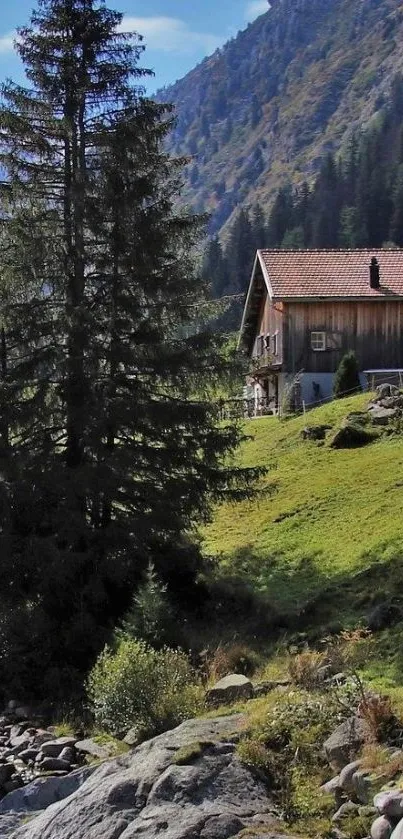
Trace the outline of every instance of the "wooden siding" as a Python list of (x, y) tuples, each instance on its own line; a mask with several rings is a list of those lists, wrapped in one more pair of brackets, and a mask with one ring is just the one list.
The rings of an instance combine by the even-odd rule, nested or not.
[[(301, 370), (320, 373), (327, 373), (335, 371), (343, 354), (349, 350), (353, 350), (357, 357), (359, 369), (382, 368), (403, 368), (403, 301), (373, 302), (314, 302), (299, 303), (287, 303), (284, 307), (284, 368), (289, 372), (297, 372)], [(327, 332), (327, 349), (323, 351), (313, 351), (311, 347), (311, 332)]]
[(273, 363), (278, 364), (282, 363), (283, 351), (283, 303), (272, 303), (266, 291), (265, 290), (261, 303), (257, 321), (256, 339), (253, 348), (253, 356), (256, 357), (258, 353), (258, 344), (259, 336), (265, 336), (270, 335), (270, 354), (273, 354), (273, 336), (277, 334), (277, 355), (273, 356)]

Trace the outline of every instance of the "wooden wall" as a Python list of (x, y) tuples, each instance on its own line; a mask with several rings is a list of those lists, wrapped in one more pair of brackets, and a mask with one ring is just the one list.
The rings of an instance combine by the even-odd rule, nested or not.
[[(257, 340), (260, 335), (269, 335), (272, 337), (277, 332), (277, 355), (274, 360), (278, 363), (282, 362), (283, 339), (283, 303), (272, 303), (266, 291), (265, 293), (260, 308), (258, 317), (256, 333), (256, 338), (253, 350), (254, 357), (257, 351)], [(273, 345), (272, 340), (270, 350), (272, 353)]]
[[(360, 370), (375, 368), (403, 368), (403, 302), (396, 301), (384, 302), (329, 302), (289, 303), (284, 305), (284, 355), (285, 369), (289, 372), (297, 372), (303, 369), (314, 372), (334, 372), (338, 365), (343, 354), (349, 350), (355, 350)], [(312, 351), (311, 346), (311, 331), (326, 331), (330, 347), (324, 351)]]

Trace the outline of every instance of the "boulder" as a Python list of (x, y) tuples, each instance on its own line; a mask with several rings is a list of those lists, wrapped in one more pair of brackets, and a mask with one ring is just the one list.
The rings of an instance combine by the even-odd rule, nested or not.
[(291, 679), (284, 679), (282, 680), (269, 680), (261, 682), (253, 686), (253, 695), (255, 698), (266, 695), (271, 692), (275, 690), (284, 689), (291, 685)]
[(346, 765), (341, 771), (339, 777), (339, 785), (345, 792), (350, 793), (354, 791), (353, 781), (353, 777), (359, 768), (360, 766), (360, 762), (361, 761), (357, 760)]
[(75, 747), (77, 751), (98, 759), (103, 760), (107, 759), (111, 756), (110, 751), (107, 745), (101, 745), (97, 743), (91, 738), (87, 738), (87, 739), (76, 742)]
[(373, 795), (373, 781), (371, 781), (371, 776), (367, 773), (359, 769), (354, 774), (352, 778), (352, 785), (355, 796), (362, 804), (369, 804), (370, 801)]
[(375, 401), (383, 400), (383, 399), (392, 397), (399, 396), (400, 392), (398, 387), (395, 385), (387, 383), (384, 383), (379, 385), (376, 389), (376, 394)]
[(74, 763), (76, 759), (76, 751), (74, 747), (64, 747), (61, 752), (58, 759), (66, 761), (70, 764)]
[(324, 745), (325, 754), (332, 768), (337, 772), (344, 768), (358, 752), (368, 736), (368, 728), (363, 720), (358, 717), (352, 717), (339, 725), (326, 741)]
[[(81, 787), (67, 799), (56, 804), (19, 829), (12, 839), (72, 839), (116, 839), (121, 836), (128, 839), (140, 836), (144, 839), (156, 839), (163, 834), (164, 839), (226, 839), (237, 834), (249, 823), (252, 816), (273, 812), (275, 808), (268, 794), (266, 781), (259, 777), (240, 761), (233, 747), (245, 719), (240, 715), (209, 720), (190, 720), (175, 729), (142, 744), (135, 750), (113, 761), (99, 766)], [(197, 742), (210, 744), (192, 764), (176, 765), (174, 759), (177, 751)], [(255, 835), (275, 837), (276, 832), (263, 826), (253, 831)]]
[(139, 744), (141, 736), (138, 726), (130, 729), (124, 737), (123, 742), (127, 744), (131, 748), (135, 747)]
[(403, 819), (401, 819), (396, 826), (393, 831), (391, 835), (391, 839), (403, 839)]
[(15, 766), (11, 763), (0, 764), (0, 787), (3, 787), (6, 782), (9, 781), (16, 771)]
[(315, 441), (320, 440), (324, 440), (326, 436), (327, 431), (331, 429), (331, 426), (327, 425), (317, 425), (315, 426), (308, 426), (304, 428), (301, 432), (301, 437), (305, 440), (311, 440)]
[(221, 704), (227, 704), (233, 702), (251, 699), (254, 692), (252, 683), (246, 676), (239, 674), (230, 674), (221, 679), (211, 688), (206, 692), (206, 703), (211, 706), (217, 706)]
[(373, 823), (371, 827), (371, 839), (390, 839), (393, 830), (393, 826), (391, 820), (385, 816), (379, 816)]
[(339, 808), (332, 818), (332, 822), (336, 823), (342, 821), (348, 816), (352, 816), (359, 815), (359, 805), (350, 801), (345, 801)]
[(403, 818), (403, 792), (393, 788), (393, 790), (380, 792), (374, 798), (374, 805), (381, 815), (384, 815), (393, 818)]
[(63, 749), (63, 745), (56, 740), (51, 740), (53, 741), (48, 741), (43, 743), (40, 748), (40, 751), (43, 756), (57, 758)]
[(39, 753), (39, 749), (31, 747), (27, 749), (25, 749), (18, 754), (18, 758), (27, 764), (31, 761), (35, 761)]
[(400, 412), (398, 408), (386, 408), (374, 403), (369, 409), (368, 414), (372, 424), (379, 426), (386, 426), (394, 419), (398, 416)]
[(39, 763), (39, 767), (42, 772), (64, 771), (68, 772), (71, 767), (71, 763), (58, 757), (44, 757), (42, 761)]
[(53, 804), (66, 798), (76, 791), (91, 775), (94, 771), (94, 767), (85, 767), (77, 770), (64, 777), (38, 778), (31, 783), (6, 795), (0, 802), (0, 815), (11, 813), (28, 813), (41, 811)]

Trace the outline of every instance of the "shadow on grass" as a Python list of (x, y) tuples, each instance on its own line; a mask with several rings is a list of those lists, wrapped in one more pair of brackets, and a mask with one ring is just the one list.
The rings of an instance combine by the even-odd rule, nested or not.
[[(270, 609), (272, 629), (284, 629), (299, 632), (307, 632), (313, 639), (349, 626), (367, 625), (369, 616), (376, 606), (383, 603), (392, 603), (403, 608), (403, 548), (400, 541), (381, 543), (375, 551), (363, 554), (358, 567), (349, 572), (345, 571), (330, 575), (321, 570), (321, 556), (319, 552), (292, 562), (289, 557), (271, 554), (263, 558), (255, 552), (252, 545), (245, 546), (226, 559), (225, 566), (221, 564), (215, 585), (234, 590), (234, 603), (236, 599), (235, 591), (248, 593), (253, 608), (252, 602), (263, 604), (260, 608)], [(403, 674), (403, 648), (401, 654), (401, 665)]]

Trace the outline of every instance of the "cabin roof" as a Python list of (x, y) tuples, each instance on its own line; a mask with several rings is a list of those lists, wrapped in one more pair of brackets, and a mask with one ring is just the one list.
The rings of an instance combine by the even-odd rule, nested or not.
[[(331, 300), (362, 301), (368, 300), (382, 302), (397, 299), (403, 300), (403, 249), (312, 249), (306, 250), (266, 249), (258, 250), (256, 256), (242, 321), (239, 344), (249, 347), (254, 337), (261, 300), (265, 290), (273, 302), (302, 301), (302, 302)], [(370, 263), (375, 256), (379, 266), (380, 288), (372, 288), (370, 284)]]
[[(317, 298), (380, 299), (387, 297), (403, 297), (403, 249), (319, 250), (264, 250), (258, 251), (258, 257), (267, 283), (270, 296), (276, 300)], [(377, 258), (380, 271), (380, 289), (371, 288), (369, 280), (369, 267), (373, 257)]]

